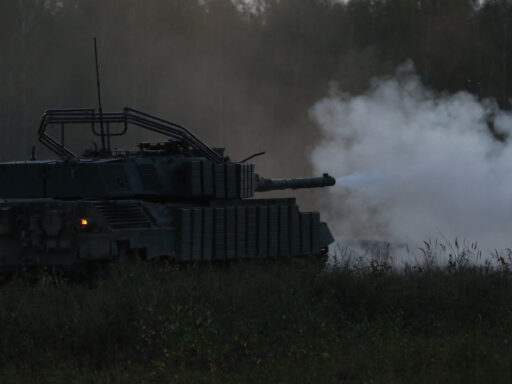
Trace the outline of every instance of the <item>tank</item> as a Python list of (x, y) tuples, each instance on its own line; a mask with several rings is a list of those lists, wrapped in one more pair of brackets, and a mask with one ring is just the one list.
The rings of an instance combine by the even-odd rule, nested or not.
[[(0, 252), (0, 266), (65, 266), (97, 261), (116, 260), (138, 256), (148, 259), (169, 258), (180, 262), (289, 257), (325, 254), (333, 239), (326, 223), (322, 222), (318, 212), (301, 212), (294, 198), (256, 198), (254, 193), (285, 189), (328, 187), (335, 184), (335, 179), (326, 174), (318, 178), (269, 179), (256, 174), (254, 165), (246, 161), (234, 162), (224, 155), (224, 150), (210, 147), (183, 126), (130, 108), (126, 108), (121, 112), (98, 112), (93, 109), (50, 110), (45, 112), (38, 133), (38, 140), (57, 156), (55, 160), (36, 160), (34, 148), (31, 160), (0, 163)], [(112, 141), (133, 129), (143, 129), (162, 135), (162, 142), (140, 143), (131, 150), (112, 149)], [(69, 129), (85, 131), (102, 143), (78, 156), (65, 144)]]

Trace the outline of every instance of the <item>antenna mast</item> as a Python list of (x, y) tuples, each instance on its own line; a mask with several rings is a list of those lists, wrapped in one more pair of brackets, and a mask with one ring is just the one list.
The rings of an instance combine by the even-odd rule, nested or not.
[(94, 37), (95, 62), (96, 66), (97, 89), (98, 99), (99, 108), (100, 122), (101, 139), (102, 143), (102, 151), (105, 151), (105, 135), (103, 123), (103, 114), (102, 110), (101, 93), (100, 81), (99, 70), (98, 58), (97, 43), (96, 37)]

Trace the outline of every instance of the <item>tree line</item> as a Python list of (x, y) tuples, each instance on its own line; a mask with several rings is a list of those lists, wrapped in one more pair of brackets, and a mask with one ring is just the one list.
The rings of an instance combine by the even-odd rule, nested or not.
[(365, 91), (373, 77), (392, 74), (399, 63), (412, 59), (423, 81), (434, 90), (453, 92), (464, 89), (483, 98), (494, 97), (502, 108), (510, 108), (512, 93), (512, 0), (489, 0), (482, 3), (476, 0), (257, 0), (251, 2), (235, 0), (3, 0), (0, 4), (0, 126), (2, 136), (0, 159), (28, 158), (40, 115), (45, 108), (96, 106), (92, 36), (98, 37), (104, 93), (105, 109), (117, 109), (126, 105), (176, 120), (190, 127), (212, 146), (228, 146), (228, 153), (236, 160), (264, 148), (270, 153), (258, 163), (272, 175), (291, 176), (299, 170), (308, 169), (307, 151), (319, 136), (308, 116), (308, 109), (328, 92), (330, 82), (334, 80), (342, 90), (355, 94)]

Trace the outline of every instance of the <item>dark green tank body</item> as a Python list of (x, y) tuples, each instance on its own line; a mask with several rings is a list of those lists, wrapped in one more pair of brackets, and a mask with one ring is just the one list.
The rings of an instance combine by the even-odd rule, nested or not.
[[(70, 110), (48, 111), (45, 115), (39, 131), (39, 140), (60, 156), (59, 160), (0, 163), (0, 197), (7, 200), (0, 205), (0, 266), (59, 265), (72, 265), (95, 260), (113, 260), (131, 255), (141, 256), (149, 259), (167, 257), (180, 261), (191, 261), (317, 255), (324, 253), (333, 239), (330, 231), (317, 212), (300, 212), (294, 199), (254, 199), (254, 192), (288, 188), (309, 188), (333, 185), (335, 180), (327, 175), (317, 178), (278, 180), (266, 179), (255, 173), (253, 164), (232, 161), (222, 156), (222, 150), (212, 150), (182, 126), (126, 108), (122, 113), (105, 113), (100, 118), (94, 110)], [(137, 127), (155, 131), (167, 137), (168, 141), (154, 144), (139, 144), (137, 151), (112, 151), (110, 142), (114, 137), (125, 133), (129, 128)], [(101, 150), (89, 151), (83, 156), (77, 156), (64, 145), (65, 128), (71, 125), (91, 129), (93, 134), (101, 138)], [(47, 128), (57, 126), (61, 133), (60, 142), (47, 135)], [(116, 132), (110, 131), (113, 124), (122, 127)]]

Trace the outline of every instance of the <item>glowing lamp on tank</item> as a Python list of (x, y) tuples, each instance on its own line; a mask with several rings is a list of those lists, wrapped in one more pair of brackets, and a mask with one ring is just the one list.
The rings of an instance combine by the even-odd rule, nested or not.
[(83, 227), (87, 227), (88, 225), (89, 224), (87, 219), (83, 218), (81, 218), (80, 221), (80, 226)]

